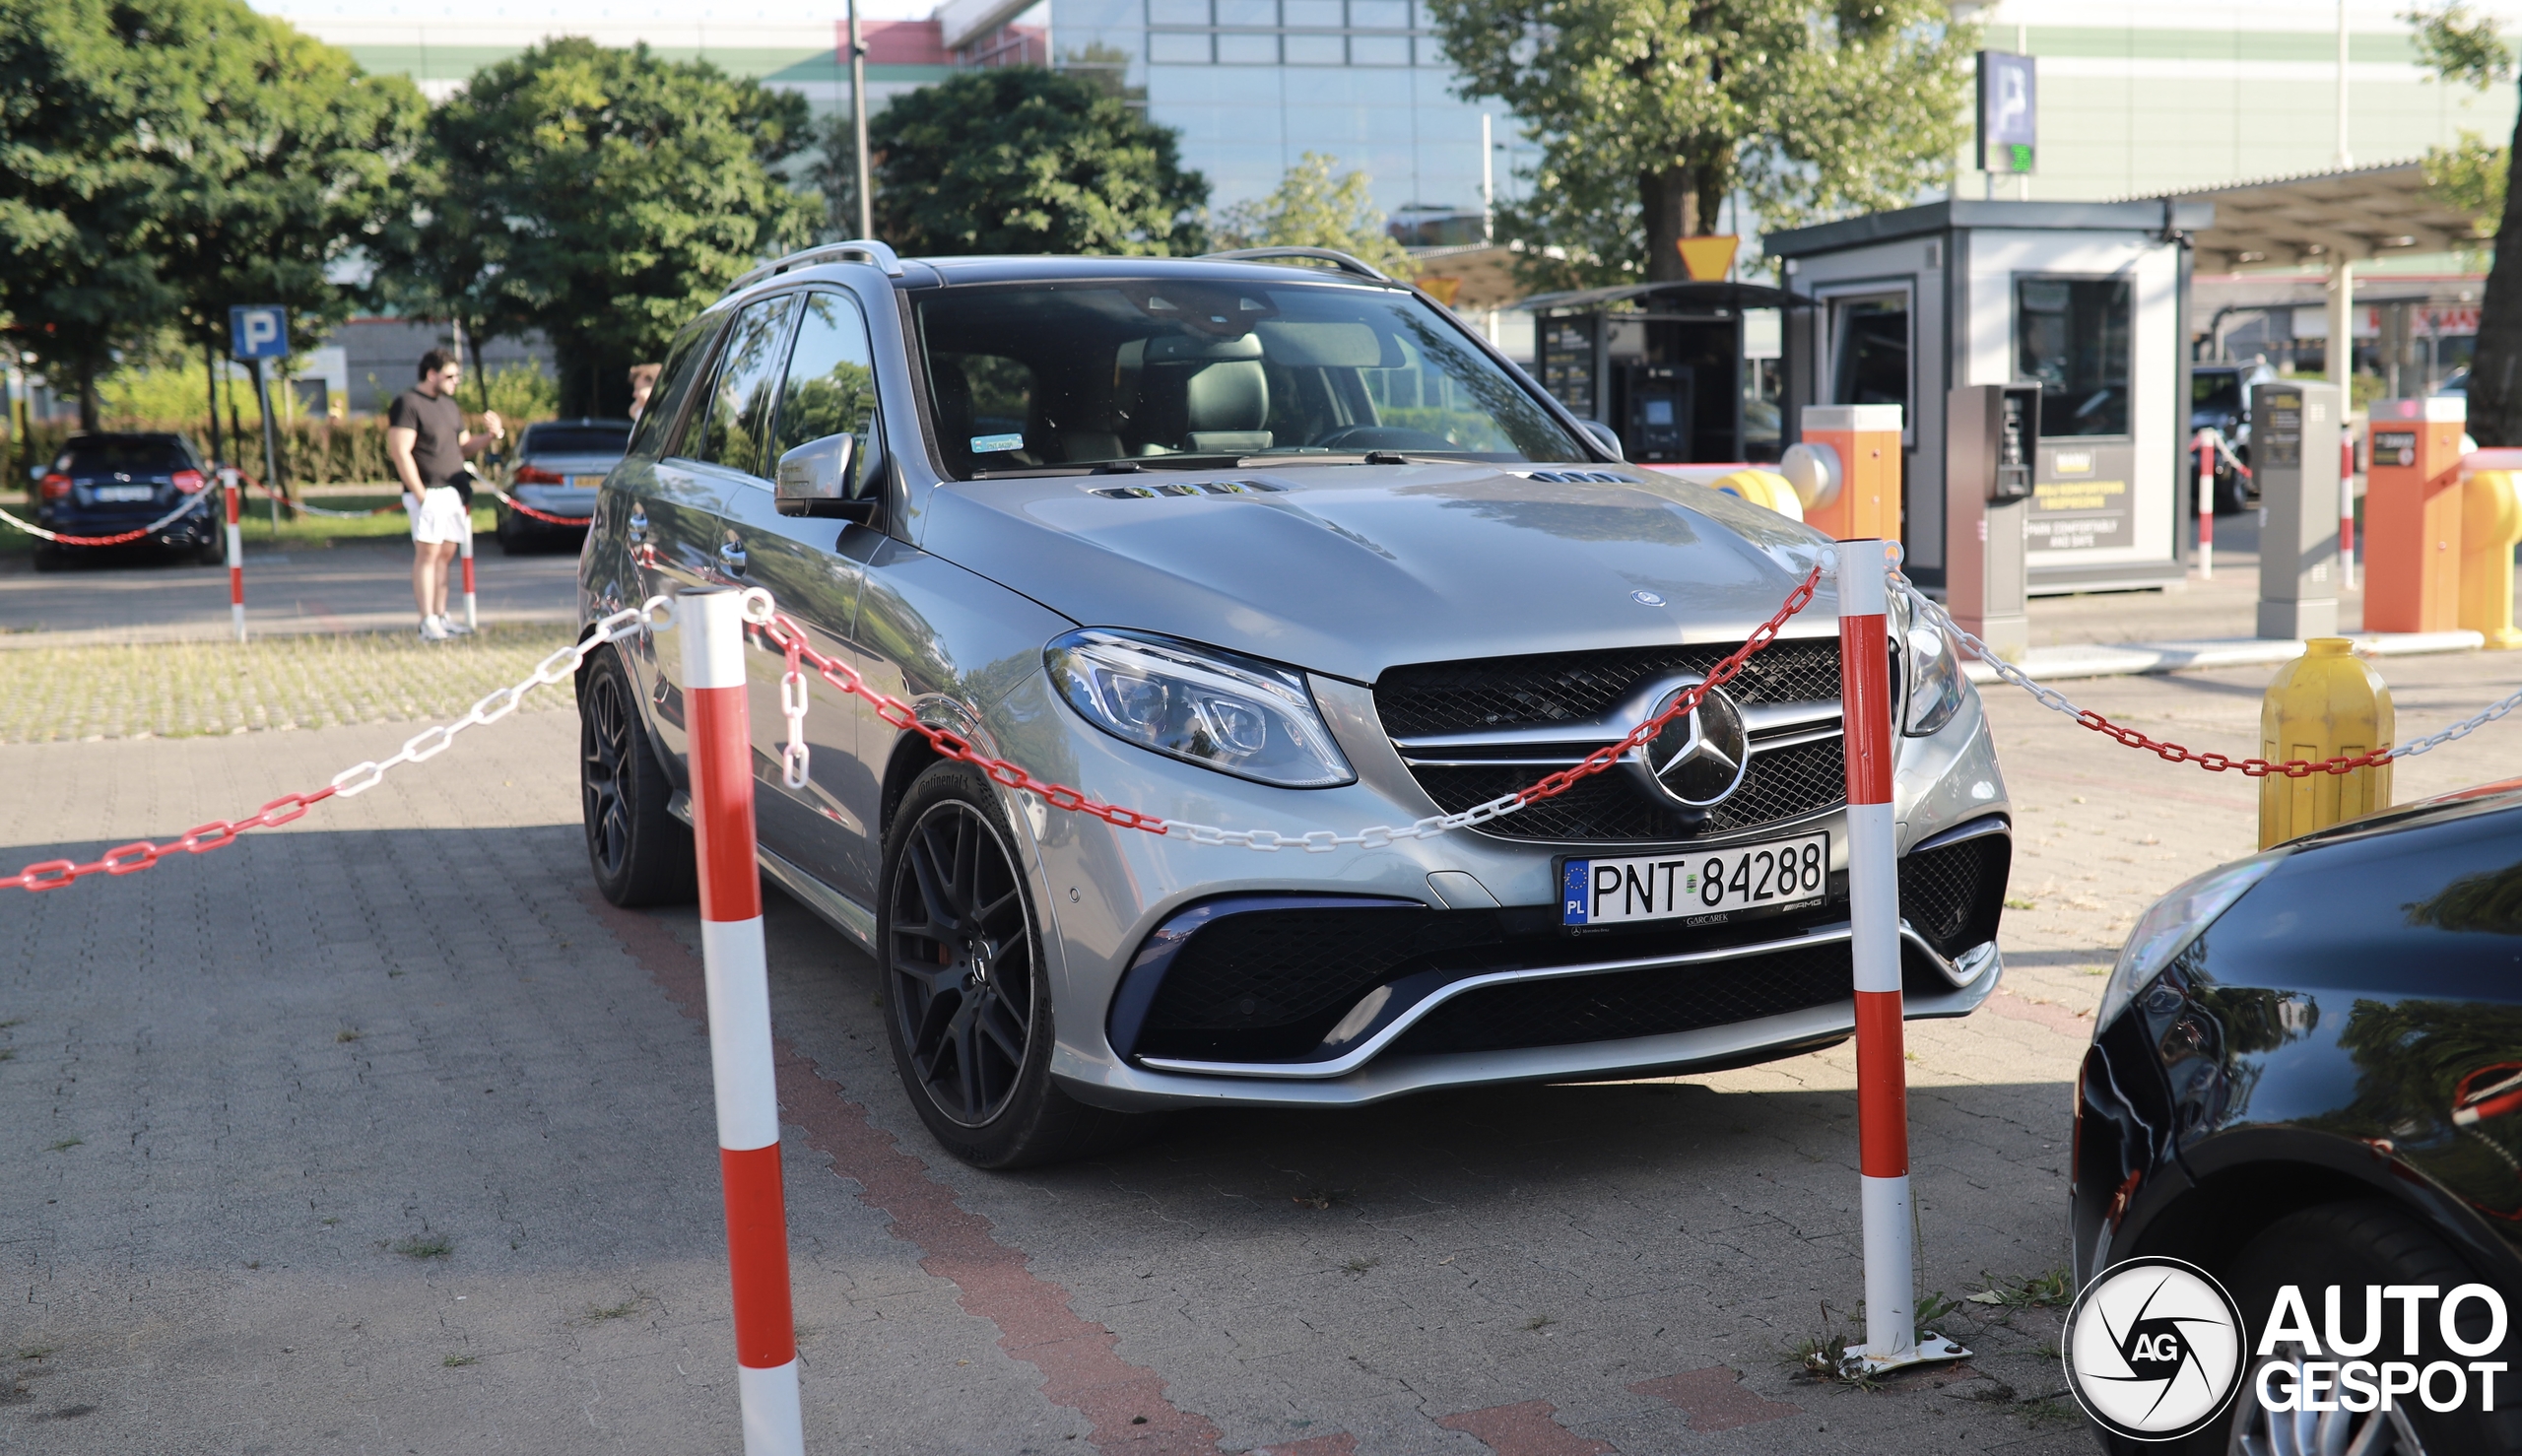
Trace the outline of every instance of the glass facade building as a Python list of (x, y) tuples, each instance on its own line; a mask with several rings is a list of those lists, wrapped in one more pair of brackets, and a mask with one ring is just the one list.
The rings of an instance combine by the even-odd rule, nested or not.
[(1483, 204), (1483, 112), (1493, 117), (1493, 179), (1499, 201), (1510, 198), (1515, 162), (1528, 158), (1502, 105), (1461, 100), (1418, 0), (1047, 0), (1054, 48), (1062, 58), (1126, 59), (1129, 87), (1143, 90), (1150, 117), (1181, 131), (1184, 162), (1208, 175), (1218, 207), (1267, 195), (1306, 151), (1332, 155), (1338, 169), (1367, 172), (1377, 205), (1396, 217), (1412, 209), (1478, 216)]

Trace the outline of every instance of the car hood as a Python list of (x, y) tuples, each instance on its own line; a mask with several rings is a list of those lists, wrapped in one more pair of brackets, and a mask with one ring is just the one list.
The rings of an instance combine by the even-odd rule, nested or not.
[[(1485, 465), (1419, 464), (1039, 478), (948, 484), (931, 495), (922, 546), (1084, 625), (1160, 631), (1367, 684), (1393, 664), (1681, 642), (1740, 640), (1774, 612), (1829, 542), (1823, 534), (1731, 496), (1629, 468), (1622, 481), (1552, 481)], [(1831, 623), (1835, 604), (1827, 596), (1806, 612), (1803, 633)], [(1197, 493), (1134, 497), (1100, 493), (1187, 488)], [(1202, 488), (1241, 482), (1239, 494)]]

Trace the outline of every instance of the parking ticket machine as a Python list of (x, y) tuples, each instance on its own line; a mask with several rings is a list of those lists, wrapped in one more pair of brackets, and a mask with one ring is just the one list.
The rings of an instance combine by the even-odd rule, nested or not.
[(1945, 515), (1946, 605), (1957, 624), (2004, 655), (2018, 654), (2028, 645), (2026, 538), (2039, 428), (2040, 391), (2038, 385), (1963, 385), (1950, 390), (1947, 421)]
[(2453, 630), (2459, 627), (2458, 552), (2462, 533), (2461, 442), (2466, 419), (2465, 399), (2438, 397), (2375, 401), (2368, 414), (2368, 467), (2362, 551), (2365, 567), (2364, 630), (2402, 632)]

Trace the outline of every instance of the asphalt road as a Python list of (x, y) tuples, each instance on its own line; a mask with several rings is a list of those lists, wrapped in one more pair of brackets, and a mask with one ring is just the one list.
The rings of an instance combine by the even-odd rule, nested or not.
[[(60, 571), (36, 572), (27, 555), (0, 556), (0, 648), (225, 639), (232, 630), (228, 572), (183, 562), (136, 561), (124, 556), (100, 564), (82, 562)], [(327, 545), (287, 543), (276, 553), (247, 540), (245, 589), (249, 631), (257, 634), (415, 629), (417, 620), (410, 582), (412, 548), (404, 540)], [(486, 536), (477, 545), (477, 604), (482, 622), (574, 622), (576, 555), (566, 552), (506, 556)], [(459, 594), (450, 598), (450, 609), (461, 615)], [(460, 594), (460, 577), (450, 575), (451, 589)]]
[[(589, 893), (575, 827), (571, 715), (521, 714), (298, 825), (140, 874), (0, 902), (0, 1446), (27, 1451), (735, 1451), (739, 1438), (693, 914), (614, 912)], [(2054, 1315), (1967, 1306), (1945, 1326), (1979, 1356), (1874, 1393), (1796, 1381), (1783, 1356), (1860, 1292), (1852, 1064), (1847, 1049), (1679, 1082), (1432, 1095), (1355, 1114), (1199, 1113), (1125, 1154), (1063, 1169), (981, 1175), (936, 1155), (896, 1087), (864, 957), (774, 895), (769, 928), (810, 1448), (882, 1452), (1597, 1453), (2090, 1450), (2053, 1364)], [(2143, 758), (2010, 696), (1991, 705), (2023, 819), (2007, 988), (1968, 1022), (1914, 1025), (1910, 1070), (1923, 1287), (1954, 1295), (2063, 1265), (2068, 1091), (2105, 964), (2135, 911), (2174, 881), (2251, 846), (2249, 786)], [(0, 840), (18, 864), (221, 818), (392, 748), (404, 726), (0, 748)], [(2255, 739), (2259, 671), (2076, 684), (2101, 710), (2236, 751)], [(2393, 662), (2405, 735), (2515, 685), (2522, 661), (2474, 655)], [(2521, 727), (2506, 723), (2401, 770), (2402, 795), (2501, 776)]]

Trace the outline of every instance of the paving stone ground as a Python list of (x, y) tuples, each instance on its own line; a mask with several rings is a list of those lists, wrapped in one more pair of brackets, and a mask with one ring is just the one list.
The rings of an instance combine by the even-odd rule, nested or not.
[[(0, 1447), (33, 1452), (735, 1451), (739, 1440), (692, 912), (620, 913), (590, 894), (575, 827), (572, 714), (524, 713), (297, 825), (145, 873), (0, 903)], [(1436, 1094), (1353, 1114), (1209, 1113), (1179, 1117), (1138, 1149), (1068, 1168), (981, 1175), (936, 1154), (895, 1085), (865, 958), (776, 895), (769, 924), (805, 1399), (812, 1449), (879, 1452), (1749, 1453), (1908, 1449), (2082, 1453), (2090, 1442), (2055, 1395), (2054, 1313), (1965, 1307), (1946, 1328), (1981, 1353), (1968, 1365), (1867, 1392), (1797, 1382), (1781, 1357), (1859, 1292), (1851, 1059), (1844, 1049), (1739, 1072), (1657, 1083)], [(2134, 913), (2176, 880), (2252, 846), (2251, 787), (2129, 753), (2015, 697), (1991, 705), (2023, 820), (2007, 989), (1971, 1020), (1910, 1028), (1922, 1285), (1952, 1296), (2063, 1265), (2068, 1090), (2105, 965)], [(0, 746), (0, 842), (13, 865), (226, 817), (399, 744), (410, 724), (195, 739)], [(2147, 728), (2236, 751), (2253, 745), (2261, 671), (2076, 684), (2078, 697)], [(2522, 660), (2477, 655), (2391, 662), (2405, 737), (2515, 687)], [(2399, 771), (2402, 797), (2506, 775), (2522, 724), (2505, 724)]]

